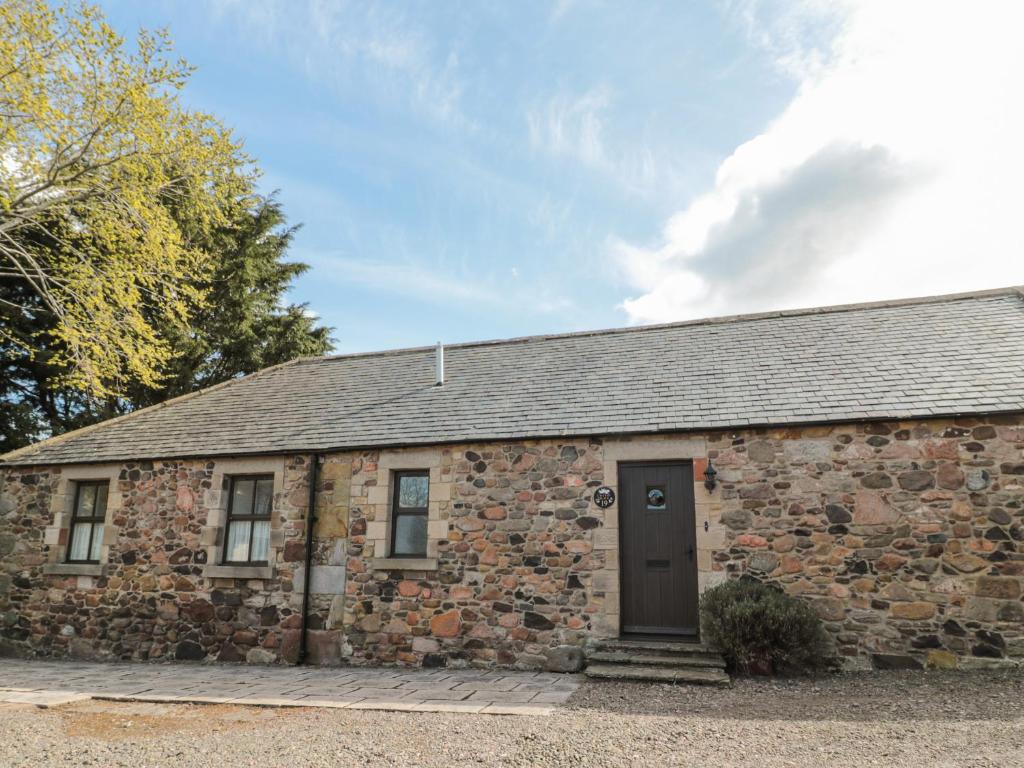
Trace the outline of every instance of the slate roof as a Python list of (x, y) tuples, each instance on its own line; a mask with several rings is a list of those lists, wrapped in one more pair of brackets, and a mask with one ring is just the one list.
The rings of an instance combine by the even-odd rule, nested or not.
[(1011, 288), (980, 293), (705, 320), (646, 327), (453, 345), (445, 348), (446, 384), (435, 387), (434, 348), (301, 359), (17, 451), (2, 458), (9, 464), (73, 463), (156, 458), (201, 457), (485, 440), (703, 430), (719, 428), (1024, 411), (1024, 292)]

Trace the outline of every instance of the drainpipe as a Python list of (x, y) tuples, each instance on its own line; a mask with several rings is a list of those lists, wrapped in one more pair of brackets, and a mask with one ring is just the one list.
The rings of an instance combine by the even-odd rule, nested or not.
[(320, 458), (319, 454), (313, 453), (310, 459), (311, 463), (309, 478), (309, 496), (306, 526), (305, 556), (304, 561), (304, 582), (301, 615), (301, 625), (300, 646), (296, 663), (300, 665), (305, 663), (308, 651), (308, 643), (307, 618), (309, 610), (314, 530), (316, 522), (316, 491)]

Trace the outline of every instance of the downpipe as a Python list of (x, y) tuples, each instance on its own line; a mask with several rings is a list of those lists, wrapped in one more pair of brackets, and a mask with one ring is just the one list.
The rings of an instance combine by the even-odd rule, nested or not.
[(300, 644), (297, 661), (298, 665), (305, 664), (308, 653), (308, 623), (307, 619), (309, 611), (312, 562), (314, 531), (316, 523), (316, 492), (321, 456), (315, 452), (311, 457), (311, 463), (309, 475), (309, 496), (305, 535), (304, 580), (301, 614), (301, 625)]

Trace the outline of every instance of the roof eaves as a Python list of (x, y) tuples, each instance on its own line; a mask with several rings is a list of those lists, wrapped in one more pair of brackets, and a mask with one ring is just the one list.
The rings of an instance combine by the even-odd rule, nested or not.
[(277, 370), (298, 363), (307, 358), (296, 358), (258, 371), (192, 392), (186, 393), (162, 402), (68, 432), (60, 434), (0, 455), (0, 465), (5, 465), (22, 457), (82, 435), (88, 434), (98, 429), (133, 418), (142, 414), (152, 413), (175, 404), (189, 400), (225, 388), (243, 381), (248, 381)]
[(393, 450), (434, 445), (448, 445), (514, 441), (593, 438), (618, 438), (670, 434), (689, 435), (701, 433), (793, 428), (878, 422), (896, 422), (910, 419), (1006, 417), (1024, 413), (1024, 403), (1014, 403), (1012, 407), (977, 410), (968, 408), (950, 410), (938, 408), (900, 410), (884, 415), (868, 411), (849, 411), (831, 418), (809, 418), (802, 420), (762, 420), (743, 418), (733, 422), (714, 422), (686, 427), (668, 426), (651, 429), (612, 428), (603, 430), (585, 430), (568, 427), (535, 433), (505, 434), (452, 435), (445, 438), (344, 445), (319, 444), (246, 451), (215, 451), (198, 454), (185, 453), (174, 455), (141, 455), (68, 461), (53, 459), (40, 462), (9, 462), (0, 456), (0, 466), (30, 466), (107, 464), (137, 461), (155, 461), (221, 459), (236, 457), (273, 456), (312, 453), (346, 453), (384, 449)]

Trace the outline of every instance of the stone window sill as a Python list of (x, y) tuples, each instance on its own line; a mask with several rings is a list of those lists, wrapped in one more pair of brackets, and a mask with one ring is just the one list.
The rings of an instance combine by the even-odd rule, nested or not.
[(438, 558), (418, 558), (393, 557), (389, 558), (375, 558), (371, 559), (371, 569), (376, 570), (424, 571), (436, 571), (438, 568)]
[(47, 575), (76, 576), (104, 576), (106, 573), (106, 565), (102, 564), (76, 563), (48, 563), (43, 565), (43, 573)]
[(212, 564), (204, 566), (203, 576), (207, 578), (259, 579), (270, 579), (274, 577), (274, 568), (270, 566), (251, 566), (219, 565)]

